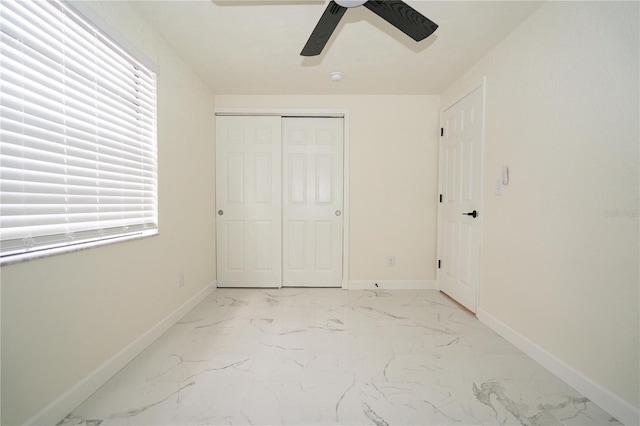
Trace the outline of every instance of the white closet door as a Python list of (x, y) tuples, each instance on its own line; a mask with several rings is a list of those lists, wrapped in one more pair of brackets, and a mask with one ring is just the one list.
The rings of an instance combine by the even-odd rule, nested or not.
[(282, 234), (281, 223), (281, 117), (258, 117), (218, 116), (216, 120), (216, 188), (217, 232), (217, 279), (219, 287), (280, 287), (282, 281), (281, 238)]
[(343, 118), (311, 118), (285, 117), (282, 122), (283, 136), (283, 286), (340, 287), (342, 283), (343, 215)]

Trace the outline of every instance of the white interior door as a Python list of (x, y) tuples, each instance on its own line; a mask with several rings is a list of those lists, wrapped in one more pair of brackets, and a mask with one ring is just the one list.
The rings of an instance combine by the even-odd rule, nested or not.
[(283, 125), (283, 286), (341, 287), (342, 283), (343, 235), (343, 118), (315, 118), (284, 117)]
[(280, 287), (282, 279), (281, 258), (281, 117), (261, 117), (217, 116), (216, 121), (216, 157), (217, 279), (219, 287)]
[(440, 206), (439, 235), (439, 256), (440, 260), (439, 279), (441, 290), (474, 313), (476, 311), (477, 295), (480, 276), (481, 217), (481, 183), (483, 124), (483, 91), (481, 86), (444, 111), (442, 115), (443, 135), (440, 140), (440, 183), (442, 198)]

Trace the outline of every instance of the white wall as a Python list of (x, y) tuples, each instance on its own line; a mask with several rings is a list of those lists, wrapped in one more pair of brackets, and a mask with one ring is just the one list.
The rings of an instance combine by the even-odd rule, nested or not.
[[(483, 76), (487, 77), (485, 166), (484, 185), (485, 194), (480, 309), (607, 390), (636, 410), (640, 407), (639, 252), (639, 25), (639, 4), (635, 2), (549, 2), (542, 7), (443, 94), (443, 105)], [(494, 181), (500, 174), (502, 164), (510, 166), (511, 180), (501, 197), (494, 196)]]
[[(397, 281), (434, 281), (436, 276), (437, 169), (439, 96), (245, 96), (217, 95), (216, 108), (348, 109), (350, 113), (350, 224), (349, 281), (391, 281), (390, 285), (399, 285)], [(385, 261), (388, 254), (396, 257), (396, 267), (387, 267)]]
[[(158, 65), (159, 212), (160, 235), (142, 240), (122, 243), (1, 267), (2, 313), (2, 425), (22, 424), (39, 412), (215, 280), (214, 179), (214, 101), (207, 88), (125, 2), (103, 2), (90, 5), (113, 27)], [(184, 270), (185, 286), (178, 288), (178, 273)]]

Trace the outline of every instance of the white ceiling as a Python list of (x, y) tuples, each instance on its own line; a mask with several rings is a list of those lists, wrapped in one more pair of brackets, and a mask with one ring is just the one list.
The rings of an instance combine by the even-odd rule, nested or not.
[[(413, 7), (439, 25), (435, 33), (421, 42), (417, 43), (364, 7), (350, 8), (320, 56), (307, 58), (299, 55), (329, 0), (229, 0), (165, 1), (137, 1), (131, 2), (139, 12), (192, 67), (216, 94), (440, 94), (458, 77), (521, 23), (543, 3), (536, 1), (406, 1)], [(339, 83), (330, 82), (329, 74), (333, 71), (344, 72), (344, 80)]]

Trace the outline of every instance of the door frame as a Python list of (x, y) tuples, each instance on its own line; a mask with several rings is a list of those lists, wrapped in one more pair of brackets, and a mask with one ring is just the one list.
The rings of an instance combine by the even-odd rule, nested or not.
[[(443, 127), (443, 113), (450, 108), (477, 89), (481, 90), (482, 106), (480, 150), (480, 180), (479, 206), (478, 210), (483, 213), (478, 216), (480, 229), (479, 231), (480, 249), (477, 282), (477, 286), (474, 315), (477, 313), (479, 304), (482, 284), (482, 259), (483, 237), (483, 217), (485, 212), (484, 205), (485, 161), (486, 108), (486, 75), (480, 79), (461, 91), (457, 91), (454, 97), (441, 107), (439, 121), (441, 130)], [(438, 202), (437, 258), (442, 260), (443, 256), (444, 221), (441, 211), (442, 205)], [(438, 180), (438, 193), (442, 195), (443, 175), (443, 163), (442, 136), (439, 136)], [(442, 270), (438, 266), (436, 279), (440, 288)]]
[[(349, 159), (350, 145), (350, 111), (347, 109), (316, 109), (294, 108), (216, 108), (214, 112), (214, 116), (228, 115), (243, 116), (268, 116), (291, 117), (300, 117), (343, 118), (344, 122), (343, 135), (343, 230), (342, 257), (342, 278), (341, 289), (348, 289), (349, 275), (349, 241), (350, 195), (349, 191), (350, 185), (350, 163)], [(214, 215), (217, 208), (217, 206), (214, 210)]]

